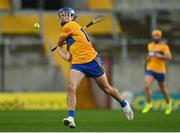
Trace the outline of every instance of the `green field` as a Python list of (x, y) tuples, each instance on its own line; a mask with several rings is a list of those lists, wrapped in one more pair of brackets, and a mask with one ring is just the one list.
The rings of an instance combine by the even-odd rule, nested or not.
[(77, 111), (76, 112), (76, 122), (77, 128), (73, 129), (71, 129), (63, 125), (62, 121), (63, 117), (67, 115), (66, 111), (0, 111), (0, 131), (40, 131), (45, 132), (47, 131), (52, 132), (57, 131), (61, 132), (68, 131), (77, 131), (84, 132), (89, 131), (87, 132), (96, 131), (109, 131), (107, 132), (116, 131), (116, 132), (131, 131), (180, 131), (180, 112), (174, 112), (170, 115), (169, 116), (165, 116), (162, 111), (153, 111), (148, 114), (141, 114), (140, 112), (136, 111), (135, 112), (135, 117), (133, 121), (128, 121), (120, 110), (116, 111), (106, 110), (79, 110)]

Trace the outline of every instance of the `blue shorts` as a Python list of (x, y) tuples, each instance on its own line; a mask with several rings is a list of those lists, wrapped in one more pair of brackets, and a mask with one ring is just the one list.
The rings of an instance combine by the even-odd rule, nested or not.
[(154, 77), (154, 78), (160, 82), (164, 82), (165, 78), (165, 74), (163, 73), (157, 73), (151, 70), (146, 70), (146, 75), (150, 75)]
[(102, 66), (103, 64), (103, 62), (99, 56), (98, 56), (90, 62), (83, 64), (72, 64), (71, 69), (79, 70), (80, 71), (85, 74), (86, 77), (91, 78), (95, 78), (100, 76), (104, 74), (104, 70)]

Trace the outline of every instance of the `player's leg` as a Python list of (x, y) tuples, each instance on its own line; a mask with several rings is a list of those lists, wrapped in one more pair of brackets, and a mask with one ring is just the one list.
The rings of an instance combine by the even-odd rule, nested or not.
[(68, 85), (67, 86), (67, 98), (68, 114), (68, 118), (64, 118), (63, 120), (65, 125), (69, 126), (69, 127), (73, 128), (75, 127), (74, 118), (76, 103), (76, 90), (79, 85), (81, 81), (85, 76), (84, 73), (81, 72), (77, 70), (73, 69), (70, 70)]
[(164, 82), (162, 82), (158, 81), (158, 84), (161, 91), (165, 98), (167, 104), (165, 110), (165, 114), (167, 114), (167, 115), (171, 113), (172, 111), (172, 101), (170, 99), (170, 95), (168, 90), (165, 86)]
[(152, 100), (151, 102), (152, 91), (151, 86), (154, 80), (154, 77), (152, 75), (148, 74), (146, 74), (144, 79), (145, 85), (145, 89), (146, 103), (142, 111), (142, 113), (146, 113), (149, 112), (152, 107)]
[(158, 82), (158, 83), (160, 90), (164, 96), (165, 99), (167, 104), (170, 102), (170, 97), (168, 89), (165, 87), (164, 82)]
[(152, 91), (151, 86), (154, 80), (154, 77), (150, 75), (145, 75), (145, 80), (144, 78), (145, 82), (145, 91), (146, 99), (148, 103), (152, 103), (151, 102)]
[(131, 120), (133, 119), (133, 115), (134, 115), (132, 110), (128, 102), (124, 100), (123, 100), (122, 96), (121, 96), (119, 91), (117, 91), (119, 90), (113, 87), (109, 84), (105, 73), (100, 76), (96, 78), (94, 78), (94, 79), (100, 88), (107, 94), (111, 96), (117, 100), (120, 104), (123, 109), (124, 113), (125, 111), (126, 117), (129, 119), (127, 120)]

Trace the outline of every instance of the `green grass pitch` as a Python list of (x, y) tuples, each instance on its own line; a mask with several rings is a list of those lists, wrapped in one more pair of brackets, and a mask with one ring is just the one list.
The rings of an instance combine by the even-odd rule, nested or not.
[(54, 131), (63, 132), (67, 132), (71, 131), (76, 132), (76, 131), (81, 132), (101, 131), (105, 132), (109, 132), (113, 131), (117, 132), (130, 131), (137, 131), (135, 132), (144, 131), (180, 131), (180, 112), (177, 111), (168, 116), (164, 115), (164, 112), (160, 111), (152, 111), (147, 114), (142, 114), (138, 111), (135, 111), (135, 117), (133, 121), (128, 121), (121, 110), (111, 111), (113, 110), (76, 110), (76, 122), (77, 128), (71, 129), (63, 125), (62, 120), (67, 114), (66, 111), (0, 111), (0, 131), (26, 131), (24, 132), (30, 131), (37, 132), (35, 131), (50, 132), (56, 132)]

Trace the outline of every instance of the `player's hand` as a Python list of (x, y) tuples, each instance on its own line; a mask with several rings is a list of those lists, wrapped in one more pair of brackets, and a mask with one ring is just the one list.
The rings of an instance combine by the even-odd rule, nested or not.
[(156, 53), (151, 51), (151, 52), (148, 53), (148, 56), (151, 57), (155, 56)]
[(163, 55), (159, 53), (155, 53), (155, 57), (162, 58), (163, 58)]

